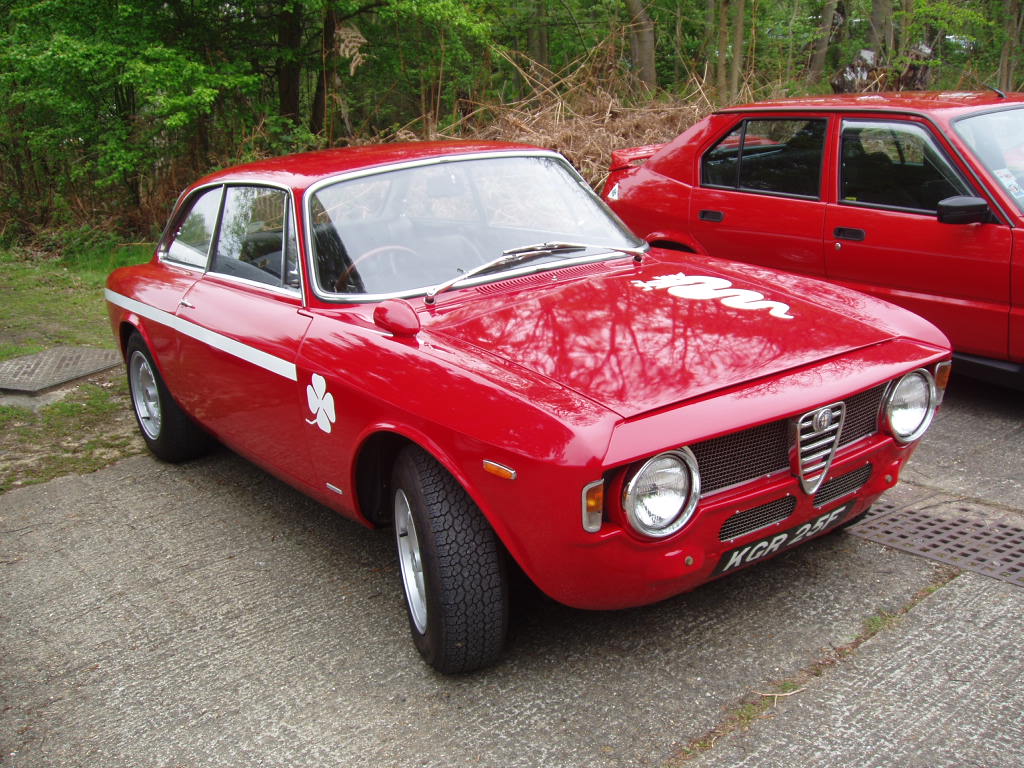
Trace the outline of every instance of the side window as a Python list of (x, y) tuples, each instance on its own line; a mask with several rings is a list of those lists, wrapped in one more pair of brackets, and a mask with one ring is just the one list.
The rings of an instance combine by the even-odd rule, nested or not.
[(969, 186), (926, 130), (915, 123), (855, 121), (844, 121), (842, 133), (840, 200), (845, 203), (861, 204), (935, 213), (939, 201), (952, 196), (973, 194)]
[(745, 120), (703, 156), (701, 171), (702, 185), (708, 186), (813, 198), (820, 197), (820, 181), (827, 121), (823, 119), (781, 119)]
[(164, 250), (165, 258), (203, 269), (206, 269), (209, 250), (214, 234), (221, 203), (222, 187), (217, 187), (201, 193), (194, 199), (188, 212), (172, 235), (172, 238)]
[(248, 186), (228, 186), (225, 192), (224, 212), (210, 271), (277, 286), (297, 284), (296, 248), (292, 243), (293, 237), (288, 222), (288, 195), (283, 191), (264, 187)]

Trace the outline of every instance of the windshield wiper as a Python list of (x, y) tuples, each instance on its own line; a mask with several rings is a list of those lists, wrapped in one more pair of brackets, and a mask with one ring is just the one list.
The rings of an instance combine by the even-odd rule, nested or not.
[(563, 253), (567, 253), (591, 249), (616, 251), (631, 254), (638, 263), (646, 251), (636, 248), (555, 241), (527, 245), (505, 250), (501, 256), (484, 263), (439, 284), (428, 290), (425, 295), (425, 303), (432, 304), (438, 294), (448, 289), (457, 283), (472, 277), (495, 269), (529, 261), (541, 257)]
[(559, 241), (522, 246), (504, 251), (503, 254), (535, 253), (541, 254), (548, 253), (556, 253), (580, 250), (607, 250), (630, 254), (637, 258), (642, 258), (647, 250), (641, 248), (623, 247), (604, 244), (593, 244)]

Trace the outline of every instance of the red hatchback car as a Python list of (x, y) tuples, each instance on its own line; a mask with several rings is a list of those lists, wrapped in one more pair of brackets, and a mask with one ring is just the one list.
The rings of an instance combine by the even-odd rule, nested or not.
[(713, 114), (667, 144), (614, 152), (604, 197), (635, 233), (658, 246), (743, 261), (825, 278), (904, 306), (932, 321), (946, 333), (958, 354), (958, 368), (1011, 386), (1024, 387), (1024, 95), (907, 92), (783, 100), (735, 107)]
[(215, 173), (183, 192), (151, 262), (111, 273), (106, 293), (112, 327), (126, 361), (134, 412), (145, 440), (157, 457), (177, 462), (202, 453), (213, 437), (338, 512), (368, 526), (392, 526), (412, 639), (428, 663), (445, 672), (468, 671), (495, 660), (507, 631), (509, 568), (520, 567), (548, 596), (578, 608), (609, 609), (655, 602), (781, 552), (857, 517), (892, 484), (932, 418), (948, 374), (949, 346), (934, 326), (902, 309), (821, 281), (648, 247), (626, 229), (563, 158), (551, 151), (503, 144), (448, 142), (353, 148), (281, 158)]

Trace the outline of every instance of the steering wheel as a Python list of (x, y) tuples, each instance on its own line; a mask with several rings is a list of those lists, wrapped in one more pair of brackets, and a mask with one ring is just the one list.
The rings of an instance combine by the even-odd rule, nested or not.
[(389, 259), (388, 267), (393, 273), (398, 274), (396, 256), (409, 256), (419, 260), (419, 254), (406, 246), (394, 244), (387, 244), (370, 249), (352, 260), (350, 265), (344, 270), (335, 282), (335, 289), (340, 292), (345, 292), (349, 286), (353, 286), (365, 293), (364, 282), (358, 272), (357, 267), (363, 262), (387, 255)]

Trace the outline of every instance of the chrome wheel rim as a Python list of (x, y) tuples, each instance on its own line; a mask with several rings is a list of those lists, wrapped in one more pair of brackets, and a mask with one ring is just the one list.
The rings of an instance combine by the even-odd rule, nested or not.
[(151, 439), (155, 440), (159, 437), (162, 419), (158, 388), (154, 372), (146, 356), (141, 351), (136, 351), (132, 354), (129, 364), (129, 380), (133, 405), (141, 427), (145, 434)]
[(413, 623), (420, 634), (424, 634), (427, 626), (427, 613), (426, 594), (421, 554), (410, 505), (404, 490), (398, 489), (395, 494), (394, 511), (395, 530), (399, 563), (408, 607)]

